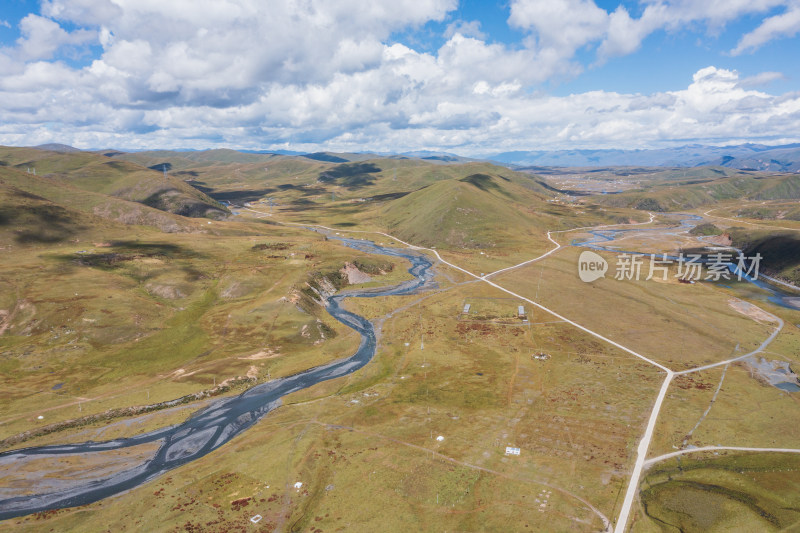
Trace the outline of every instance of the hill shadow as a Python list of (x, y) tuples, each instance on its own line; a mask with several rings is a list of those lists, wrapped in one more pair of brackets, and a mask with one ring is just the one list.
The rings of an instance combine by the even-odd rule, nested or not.
[[(0, 226), (13, 226), (14, 241), (20, 244), (51, 244), (65, 241), (74, 235), (80, 230), (85, 229), (83, 225), (78, 224), (67, 210), (59, 206), (47, 205), (29, 206), (25, 205), (0, 207)], [(18, 195), (28, 199), (35, 199), (39, 197), (20, 191)]]
[(219, 191), (207, 186), (202, 182), (193, 182), (189, 184), (196, 189), (204, 193), (213, 199), (220, 202), (225, 201), (235, 203), (240, 203), (256, 201), (269, 194), (276, 192), (278, 189), (273, 188), (255, 189), (231, 190)]
[(793, 266), (796, 270), (800, 265), (800, 237), (792, 234), (777, 234), (755, 239), (747, 243), (742, 247), (746, 256), (753, 257), (757, 253), (762, 256), (762, 265), (771, 271), (782, 271)]
[(318, 180), (323, 183), (334, 183), (345, 187), (352, 190), (359, 189), (372, 185), (375, 181), (375, 177), (371, 175), (382, 171), (383, 170), (373, 163), (349, 163), (345, 164), (341, 164), (320, 173)]
[(491, 176), (479, 173), (477, 174), (473, 174), (459, 179), (458, 181), (471, 184), (484, 191), (496, 190), (500, 190), (500, 187), (493, 181)]
[[(477, 173), (459, 179), (458, 181), (471, 184), (483, 191), (488, 192), (495, 191), (505, 196), (510, 196), (509, 192), (499, 185), (498, 184), (493, 177), (486, 174)], [(498, 177), (506, 181), (510, 181), (509, 179), (501, 176)]]
[(302, 157), (309, 159), (325, 162), (340, 163), (345, 163), (349, 161), (349, 160), (336, 156), (322, 152), (316, 152), (318, 153), (304, 154), (303, 153)]
[[(206, 257), (192, 249), (180, 245), (169, 243), (158, 243), (122, 240), (111, 242), (108, 251), (76, 254), (65, 254), (57, 257), (60, 261), (71, 262), (83, 266), (99, 268), (106, 270), (111, 270), (121, 267), (125, 263), (133, 260), (145, 258), (158, 258), (166, 260), (175, 259), (192, 259)], [(190, 274), (204, 275), (201, 271), (194, 272), (193, 267), (187, 266), (182, 269)]]

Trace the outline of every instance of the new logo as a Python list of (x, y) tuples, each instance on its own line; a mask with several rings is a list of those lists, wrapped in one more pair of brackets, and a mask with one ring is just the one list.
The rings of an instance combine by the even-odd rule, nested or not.
[(608, 263), (603, 257), (596, 253), (591, 251), (583, 251), (580, 255), (578, 263), (579, 267), (579, 277), (584, 282), (592, 282), (604, 276), (608, 269)]

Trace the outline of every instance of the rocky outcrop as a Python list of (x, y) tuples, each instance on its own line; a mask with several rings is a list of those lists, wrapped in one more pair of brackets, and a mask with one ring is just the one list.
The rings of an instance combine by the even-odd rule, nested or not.
[(340, 272), (347, 280), (349, 285), (369, 282), (373, 279), (369, 274), (362, 272), (355, 264), (347, 262)]

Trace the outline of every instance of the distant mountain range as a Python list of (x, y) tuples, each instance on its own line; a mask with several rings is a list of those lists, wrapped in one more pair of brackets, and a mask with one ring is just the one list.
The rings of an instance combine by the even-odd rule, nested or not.
[(800, 144), (773, 146), (754, 144), (719, 147), (715, 146), (693, 145), (664, 149), (628, 150), (601, 149), (546, 151), (516, 151), (490, 155), (485, 158), (504, 164), (524, 167), (529, 166), (591, 167), (606, 166), (646, 166), (689, 167), (713, 165), (746, 170), (757, 170), (791, 172), (800, 172)]
[[(363, 160), (378, 157), (408, 157), (443, 163), (460, 163), (479, 160), (487, 160), (514, 167), (607, 167), (618, 166), (673, 167), (719, 166), (743, 170), (800, 172), (800, 144), (773, 146), (757, 144), (742, 144), (730, 146), (689, 145), (671, 148), (634, 150), (608, 149), (592, 149), (545, 151), (516, 151), (487, 155), (481, 158), (469, 158), (446, 152), (422, 151), (395, 153), (345, 153), (323, 152), (308, 153), (285, 150), (261, 151), (247, 150), (227, 151), (255, 155), (281, 155), (300, 156), (314, 160), (333, 163)], [(74, 152), (80, 150), (61, 144), (47, 144), (34, 147), (38, 149), (60, 152)], [(172, 152), (194, 152), (201, 153), (214, 151), (174, 150)]]

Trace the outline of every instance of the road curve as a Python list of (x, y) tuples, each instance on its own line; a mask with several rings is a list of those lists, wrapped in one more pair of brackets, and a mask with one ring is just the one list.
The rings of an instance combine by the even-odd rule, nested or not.
[(705, 447), (691, 448), (669, 453), (649, 459), (644, 462), (645, 469), (656, 463), (670, 458), (686, 454), (709, 451), (722, 451), (720, 450), (736, 451), (782, 453), (796, 453), (800, 454), (800, 449), (776, 448), (737, 447), (733, 446), (707, 446)]

